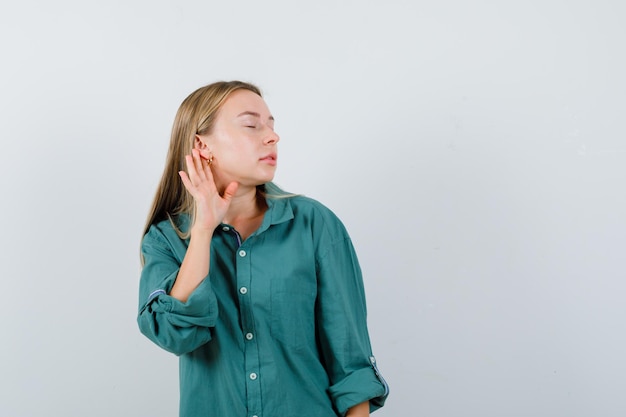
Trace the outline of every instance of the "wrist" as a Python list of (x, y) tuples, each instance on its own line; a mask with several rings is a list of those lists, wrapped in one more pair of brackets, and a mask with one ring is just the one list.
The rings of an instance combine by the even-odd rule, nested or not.
[(190, 231), (190, 237), (202, 240), (210, 240), (212, 237), (217, 226), (211, 227), (202, 227), (197, 225), (193, 225)]
[(369, 409), (369, 401), (365, 401), (365, 402), (359, 404), (347, 410), (346, 417), (366, 417), (370, 416)]

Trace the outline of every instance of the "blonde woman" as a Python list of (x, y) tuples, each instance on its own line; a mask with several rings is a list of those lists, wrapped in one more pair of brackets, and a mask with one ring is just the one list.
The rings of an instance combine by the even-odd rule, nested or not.
[(175, 118), (167, 161), (146, 226), (141, 246), (143, 267), (140, 280), (138, 325), (142, 333), (162, 348), (180, 356), (180, 415), (184, 417), (305, 417), (366, 416), (384, 404), (389, 388), (378, 372), (371, 349), (366, 323), (366, 310), (361, 273), (351, 241), (342, 223), (331, 211), (315, 200), (285, 193), (272, 183), (277, 165), (279, 137), (274, 130), (274, 119), (256, 86), (242, 82), (217, 82), (196, 90), (183, 101)]

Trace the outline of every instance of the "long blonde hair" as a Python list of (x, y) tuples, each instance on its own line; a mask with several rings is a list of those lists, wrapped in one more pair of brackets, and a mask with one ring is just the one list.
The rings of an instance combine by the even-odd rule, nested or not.
[[(151, 225), (168, 218), (180, 237), (184, 239), (189, 237), (189, 230), (183, 232), (173, 219), (182, 214), (188, 214), (192, 225), (195, 218), (195, 206), (193, 198), (185, 188), (179, 176), (178, 172), (185, 169), (185, 156), (190, 154), (193, 148), (196, 135), (205, 135), (211, 133), (219, 110), (230, 94), (237, 90), (242, 89), (248, 90), (262, 97), (260, 89), (254, 85), (240, 81), (219, 81), (200, 88), (189, 95), (182, 103), (177, 112), (172, 129), (169, 149), (163, 174), (157, 189), (155, 197), (144, 228), (144, 235), (148, 231)], [(265, 191), (265, 186), (258, 186), (260, 192)]]

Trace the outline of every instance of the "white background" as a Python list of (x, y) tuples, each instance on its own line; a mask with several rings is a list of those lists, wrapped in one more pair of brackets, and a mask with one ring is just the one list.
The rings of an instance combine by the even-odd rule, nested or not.
[(220, 79), (240, 79), (261, 85), (282, 139), (277, 183), (290, 191), (314, 197), (333, 209), (344, 221), (353, 238), (364, 270), (372, 342), (382, 372), (392, 387), (388, 403), (376, 416), (576, 417), (625, 415), (626, 289), (626, 128), (626, 5), (619, 0), (431, 1), (138, 1), (2, 1), (0, 8), (0, 109), (1, 271), (0, 416), (175, 416), (178, 408), (177, 359), (141, 337), (136, 325), (140, 235), (162, 168), (177, 105), (194, 89)]

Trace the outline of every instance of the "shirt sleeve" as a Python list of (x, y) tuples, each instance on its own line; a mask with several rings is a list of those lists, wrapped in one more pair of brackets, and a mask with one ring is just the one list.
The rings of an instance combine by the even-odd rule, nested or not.
[(190, 352), (211, 340), (211, 330), (215, 325), (218, 310), (216, 297), (208, 278), (205, 278), (184, 303), (169, 295), (179, 270), (181, 261), (174, 252), (181, 252), (184, 257), (183, 242), (179, 239), (180, 248), (175, 248), (162, 234), (158, 228), (153, 225), (143, 239), (141, 247), (144, 263), (139, 284), (139, 312), (137, 320), (141, 332), (160, 347), (177, 355)]
[(318, 261), (318, 278), (317, 325), (322, 353), (331, 384), (329, 391), (335, 406), (341, 415), (345, 415), (349, 408), (369, 400), (371, 412), (383, 406), (388, 394), (388, 386), (378, 371), (371, 349), (366, 320), (366, 304), (361, 272), (355, 252), (348, 236), (327, 248)]

